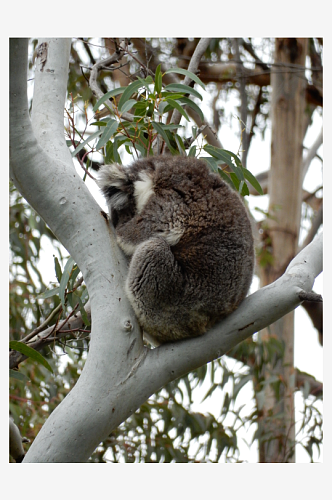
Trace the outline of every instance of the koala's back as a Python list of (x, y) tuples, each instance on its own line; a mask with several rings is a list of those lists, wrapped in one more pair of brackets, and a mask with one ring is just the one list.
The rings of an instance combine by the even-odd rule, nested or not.
[(139, 320), (145, 331), (160, 343), (201, 335), (219, 319), (235, 310), (247, 294), (251, 283), (254, 265), (254, 249), (250, 221), (240, 196), (215, 174), (211, 173), (204, 161), (191, 158), (161, 156), (137, 161), (129, 168), (113, 165), (103, 169), (100, 185), (109, 202), (119, 244), (131, 258), (126, 286), (127, 293)]

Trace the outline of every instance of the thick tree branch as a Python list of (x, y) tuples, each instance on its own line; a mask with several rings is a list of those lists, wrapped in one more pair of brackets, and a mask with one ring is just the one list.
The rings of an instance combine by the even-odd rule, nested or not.
[[(61, 419), (62, 414), (57, 415), (57, 409), (49, 418), (26, 457), (25, 461), (40, 461), (36, 450), (42, 451), (48, 441), (47, 452), (43, 453), (43, 461), (55, 462), (60, 461), (74, 462), (87, 460), (94, 449), (107, 435), (131, 414), (150, 396), (167, 383), (206, 363), (223, 355), (238, 343), (291, 311), (302, 302), (299, 297), (301, 291), (310, 291), (315, 278), (322, 271), (322, 236), (320, 235), (291, 262), (285, 274), (274, 283), (258, 291), (243, 302), (237, 311), (222, 321), (202, 337), (171, 344), (165, 344), (153, 350), (143, 349), (135, 364), (128, 372), (126, 378), (103, 379), (104, 395), (103, 399), (95, 398), (88, 387), (89, 398), (94, 400), (94, 407), (81, 406), (81, 416), (76, 424), (78, 428), (76, 436), (85, 435), (84, 441), (75, 441), (76, 454), (67, 446), (65, 452), (62, 448), (66, 440), (70, 439), (74, 447), (73, 437), (64, 429), (57, 428), (57, 439), (60, 439), (61, 448), (57, 440), (49, 444), (48, 434), (53, 433), (57, 420)], [(95, 417), (93, 422), (87, 417), (92, 410)], [(107, 416), (107, 421), (99, 419), (100, 414)], [(71, 397), (72, 391), (64, 401)], [(37, 449), (33, 450), (34, 444)]]
[(9, 448), (10, 454), (14, 459), (17, 463), (21, 463), (23, 459), (25, 454), (22, 443), (22, 437), (18, 428), (11, 417), (9, 417)]
[(301, 370), (296, 370), (296, 385), (299, 389), (303, 387), (307, 384), (309, 385), (309, 393), (314, 396), (317, 397), (322, 397), (323, 393), (323, 384), (319, 381), (317, 381), (314, 377), (309, 374), (299, 371)]
[[(37, 141), (29, 118), (27, 96), (27, 57), (28, 39), (10, 39), (10, 147), (11, 175), (16, 186), (21, 193), (46, 222), (80, 267), (90, 295), (93, 320), (89, 356), (82, 374), (76, 385), (47, 423), (45, 433), (51, 427), (54, 433), (57, 451), (51, 446), (48, 457), (53, 461), (74, 461), (71, 456), (81, 429), (79, 422), (84, 414), (94, 418), (97, 401), (105, 398), (104, 382), (126, 378), (128, 369), (135, 364), (143, 345), (136, 319), (123, 292), (127, 264), (115, 241), (114, 233), (105, 220), (98, 205), (76, 172), (71, 158), (63, 155), (54, 146), (57, 141), (61, 144), (64, 140), (63, 130), (56, 129), (54, 137), (49, 139), (50, 151), (46, 144), (43, 149)], [(67, 82), (67, 72), (61, 72), (62, 57), (54, 58), (52, 52), (59, 40), (50, 43), (47, 56), (43, 63), (43, 74), (36, 70), (36, 87), (38, 78), (49, 75), (49, 84), (44, 87), (44, 106), (38, 107), (38, 113), (47, 117), (50, 106), (63, 120), (64, 98)], [(37, 462), (49, 460), (43, 454), (45, 447), (38, 445), (38, 437), (28, 454), (34, 456), (35, 449)], [(54, 99), (52, 79), (59, 79), (60, 90), (58, 98)], [(105, 425), (105, 415), (101, 412), (100, 426)], [(65, 434), (61, 431), (64, 418), (67, 422)], [(89, 438), (95, 447), (95, 436), (92, 432)], [(115, 325), (110, 334), (108, 325)], [(76, 456), (81, 457), (79, 448)]]

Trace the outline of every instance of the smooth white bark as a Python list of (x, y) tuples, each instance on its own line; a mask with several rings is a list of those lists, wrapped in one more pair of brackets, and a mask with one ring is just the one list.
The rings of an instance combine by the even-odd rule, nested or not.
[[(90, 296), (92, 316), (92, 329), (89, 353), (82, 375), (73, 389), (47, 420), (25, 457), (24, 462), (85, 462), (97, 446), (115, 428), (129, 416), (150, 396), (168, 382), (209, 361), (221, 356), (238, 343), (295, 308), (300, 303), (299, 290), (310, 291), (315, 277), (321, 270), (322, 236), (317, 237), (303, 252), (296, 257), (295, 262), (278, 281), (248, 297), (236, 312), (221, 322), (203, 337), (167, 345), (151, 350), (144, 347), (137, 323), (123, 290), (126, 271), (126, 261), (117, 246), (112, 230), (106, 222), (99, 207), (73, 168), (71, 160), (65, 153), (58, 159), (54, 158), (52, 148), (47, 155), (45, 143), (42, 150), (39, 129), (34, 133), (28, 114), (26, 90), (27, 39), (11, 40), (10, 104), (11, 108), (11, 166), (13, 179), (20, 192), (45, 220), (76, 261), (82, 271)], [(44, 85), (45, 100), (39, 99), (38, 114), (49, 113), (49, 107), (62, 118), (67, 73), (60, 70), (64, 62), (59, 55), (52, 60), (53, 75), (58, 78), (62, 97), (58, 100), (50, 99), (51, 86)], [(59, 126), (51, 141), (53, 145), (64, 140)], [(54, 40), (48, 51), (56, 50), (57, 43), (65, 42)], [(38, 134), (38, 143), (34, 134)]]

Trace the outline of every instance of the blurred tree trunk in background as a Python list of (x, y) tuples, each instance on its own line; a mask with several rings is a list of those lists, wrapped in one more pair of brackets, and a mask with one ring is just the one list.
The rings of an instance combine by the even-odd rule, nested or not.
[[(305, 101), (305, 73), (304, 68), (306, 60), (308, 39), (294, 38), (278, 38), (275, 42), (275, 68), (271, 76), (272, 92), (271, 115), (272, 122), (271, 167), (269, 178), (269, 211), (270, 217), (266, 236), (273, 259), (272, 263), (261, 269), (261, 287), (271, 283), (282, 275), (293, 257), (297, 252), (301, 217), (303, 176), (302, 167), (303, 139), (306, 126)], [(295, 452), (291, 444), (295, 439), (294, 404), (294, 312), (291, 312), (272, 325), (261, 334), (264, 339), (272, 335), (284, 344), (285, 352), (283, 360), (266, 369), (266, 376), (276, 376), (280, 379), (273, 387), (269, 384), (260, 419), (260, 462), (295, 462)], [(272, 422), (271, 415), (275, 415)], [(285, 71), (281, 71), (284, 65)]]

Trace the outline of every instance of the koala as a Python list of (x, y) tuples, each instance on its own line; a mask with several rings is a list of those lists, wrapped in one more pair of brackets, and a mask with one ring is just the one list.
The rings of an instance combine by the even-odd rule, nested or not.
[(115, 229), (118, 244), (130, 260), (128, 274), (125, 287), (127, 295), (145, 335), (157, 345), (202, 335), (219, 320), (234, 311), (247, 295), (252, 279), (254, 264), (254, 249), (251, 225), (244, 205), (239, 195), (217, 175), (211, 172), (205, 161), (190, 157), (155, 156), (138, 160), (128, 167), (114, 164), (101, 167), (98, 183), (107, 202), (111, 219)]

